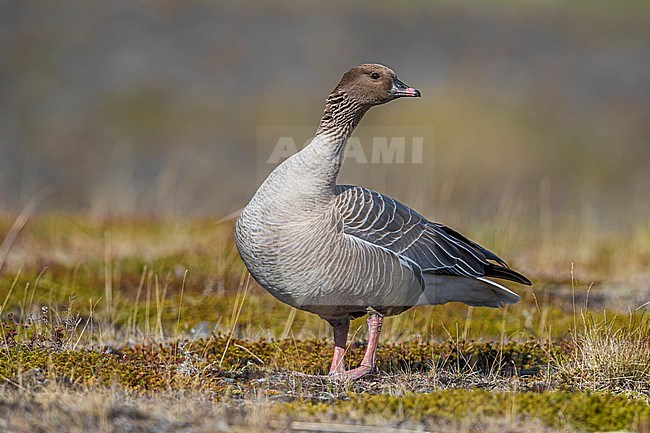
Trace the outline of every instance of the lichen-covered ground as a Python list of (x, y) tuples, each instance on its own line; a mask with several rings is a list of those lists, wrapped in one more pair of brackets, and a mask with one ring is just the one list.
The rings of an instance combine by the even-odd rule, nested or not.
[[(617, 430), (650, 431), (650, 321), (647, 312), (650, 290), (642, 277), (650, 266), (650, 229), (641, 227), (632, 238), (595, 240), (593, 253), (578, 252), (575, 263), (560, 264), (555, 274), (549, 270), (558, 256), (514, 244), (508, 246), (512, 263), (534, 279), (534, 288), (514, 288), (523, 295), (520, 303), (501, 310), (474, 308), (456, 304), (416, 309), (386, 320), (378, 355), (377, 373), (355, 382), (334, 382), (324, 377), (332, 351), (329, 326), (315, 316), (285, 307), (253, 283), (246, 274), (232, 243), (231, 225), (202, 221), (121, 220), (100, 221), (74, 216), (48, 216), (23, 220), (5, 217), (0, 224), (0, 431), (302, 431), (613, 431)], [(347, 359), (352, 366), (360, 361), (364, 349), (365, 325), (361, 318), (351, 325), (352, 336)], [(499, 253), (504, 245), (492, 245)], [(558, 248), (571, 248), (557, 241)]]

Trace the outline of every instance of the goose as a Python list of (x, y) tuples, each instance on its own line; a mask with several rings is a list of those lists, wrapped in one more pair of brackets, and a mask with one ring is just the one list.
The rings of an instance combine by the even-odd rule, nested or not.
[[(429, 220), (400, 202), (370, 189), (336, 183), (348, 139), (365, 114), (371, 107), (404, 97), (421, 97), (420, 92), (400, 81), (394, 71), (382, 64), (362, 64), (347, 71), (326, 100), (326, 106), (315, 135), (308, 145), (287, 159), (272, 171), (237, 218), (235, 225), (235, 242), (242, 260), (253, 278), (275, 298), (293, 307), (316, 314), (333, 326), (334, 352), (328, 377), (353, 381), (373, 371), (375, 363), (375, 355), (384, 317), (399, 314), (415, 306), (443, 304), (454, 301), (473, 306), (497, 307), (518, 302), (521, 298), (509, 289), (493, 281), (489, 277), (530, 285), (529, 279), (509, 267), (501, 258), (451, 228)], [(350, 320), (367, 314), (368, 342), (360, 366), (346, 371), (344, 360)]]

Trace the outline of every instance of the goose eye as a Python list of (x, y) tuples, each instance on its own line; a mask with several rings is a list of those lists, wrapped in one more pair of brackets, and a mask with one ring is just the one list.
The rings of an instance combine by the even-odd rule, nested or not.
[(370, 75), (372, 79), (376, 79), (375, 80), (380, 78), (380, 74), (376, 72), (375, 72)]

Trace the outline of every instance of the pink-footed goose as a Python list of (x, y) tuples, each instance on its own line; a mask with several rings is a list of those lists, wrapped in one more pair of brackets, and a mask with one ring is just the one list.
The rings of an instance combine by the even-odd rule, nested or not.
[[(390, 68), (377, 64), (362, 64), (348, 71), (327, 99), (325, 111), (315, 136), (306, 147), (283, 162), (268, 176), (236, 221), (235, 241), (243, 262), (257, 282), (276, 298), (294, 307), (317, 314), (333, 326), (335, 346), (329, 375), (336, 378), (356, 379), (372, 371), (379, 336), (384, 317), (398, 314), (416, 305), (433, 305), (456, 301), (470, 305), (496, 307), (517, 302), (521, 297), (486, 277), (493, 277), (531, 285), (526, 277), (511, 269), (496, 255), (448, 227), (428, 220), (402, 203), (374, 191), (360, 187), (336, 184), (347, 140), (366, 112), (372, 107), (403, 97), (420, 97), (419, 91), (404, 84)], [(350, 320), (366, 314), (369, 331), (367, 350), (359, 367), (347, 371), (343, 362)]]

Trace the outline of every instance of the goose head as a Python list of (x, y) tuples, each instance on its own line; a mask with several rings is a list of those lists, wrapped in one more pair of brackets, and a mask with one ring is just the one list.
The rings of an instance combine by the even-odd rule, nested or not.
[(393, 70), (381, 64), (362, 64), (351, 69), (343, 75), (342, 79), (327, 99), (325, 110), (316, 135), (326, 135), (338, 142), (344, 143), (367, 111), (373, 106), (380, 105), (401, 97), (421, 97), (420, 92), (399, 80)]
[(407, 85), (400, 80), (392, 69), (380, 64), (362, 64), (351, 69), (343, 75), (342, 79), (332, 93), (331, 97), (345, 96), (356, 105), (368, 108), (376, 105), (380, 105), (401, 97), (420, 97), (421, 95), (419, 91)]

